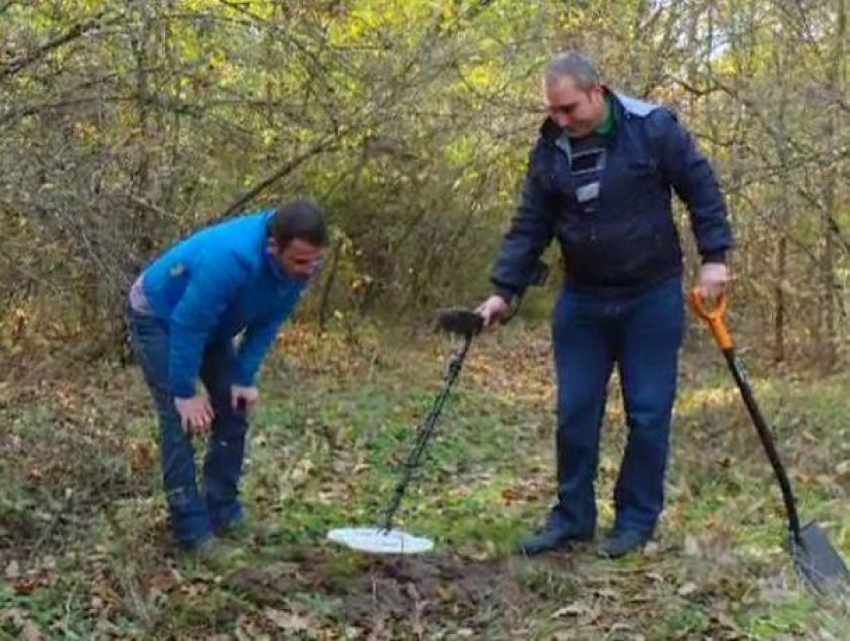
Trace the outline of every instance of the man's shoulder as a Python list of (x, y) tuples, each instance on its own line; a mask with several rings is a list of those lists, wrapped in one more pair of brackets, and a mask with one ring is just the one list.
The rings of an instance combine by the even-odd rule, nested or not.
[(266, 220), (262, 215), (251, 214), (230, 219), (211, 226), (202, 232), (206, 235), (206, 247), (229, 251), (238, 254), (247, 254), (252, 255), (257, 254), (257, 244), (264, 239), (267, 234)]
[(652, 138), (665, 138), (675, 134), (681, 126), (675, 113), (669, 106), (649, 102), (622, 94), (614, 93), (632, 127), (637, 127), (644, 131)]
[(264, 255), (264, 227), (248, 217), (241, 217), (214, 224), (199, 231), (185, 241), (179, 251), (182, 260), (196, 270), (213, 273), (221, 277), (226, 275), (237, 280), (248, 278), (252, 274), (261, 271)]
[(665, 111), (666, 109), (661, 105), (640, 99), (618, 92), (614, 91), (613, 94), (624, 110), (628, 115), (643, 118), (647, 117), (657, 111)]

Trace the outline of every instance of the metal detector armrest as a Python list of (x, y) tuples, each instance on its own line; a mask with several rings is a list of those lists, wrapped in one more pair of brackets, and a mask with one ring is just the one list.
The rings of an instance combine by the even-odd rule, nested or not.
[(444, 331), (465, 336), (472, 336), (478, 334), (483, 328), (483, 318), (477, 312), (462, 308), (451, 308), (438, 311), (438, 326)]
[[(477, 312), (463, 308), (449, 308), (438, 311), (437, 323), (439, 328), (446, 332), (469, 337), (479, 334), (483, 328), (483, 319)], [(543, 286), (547, 280), (550, 271), (547, 264), (542, 261), (537, 261), (527, 279), (527, 286)], [(524, 295), (519, 294), (510, 301), (510, 318), (514, 316), (518, 311)]]

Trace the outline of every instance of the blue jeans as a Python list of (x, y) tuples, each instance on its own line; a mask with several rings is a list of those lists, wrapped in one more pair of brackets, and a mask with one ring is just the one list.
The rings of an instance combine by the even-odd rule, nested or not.
[(231, 408), (231, 392), (232, 374), (235, 370), (235, 352), (231, 341), (213, 342), (205, 348), (200, 375), (209, 395), (215, 416), (212, 427), (203, 468), (203, 498), (196, 483), (195, 452), (191, 438), (182, 428), (169, 386), (169, 332), (167, 324), (155, 318), (129, 309), (128, 320), (132, 343), (153, 398), (159, 418), (162, 474), (174, 533), (182, 548), (191, 549), (210, 537), (216, 531), (241, 519), (243, 513), (239, 498), (239, 485), (244, 457), (247, 422), (245, 413)]
[(566, 290), (562, 292), (555, 307), (552, 326), (558, 389), (556, 447), (557, 453), (558, 500), (549, 517), (549, 525), (586, 536), (594, 532), (596, 524), (595, 484), (598, 466), (600, 430), (607, 398), (607, 387), (614, 365), (618, 366), (628, 427), (628, 439), (615, 490), (616, 530), (634, 530), (648, 535), (652, 533), (663, 508), (665, 472), (668, 458), (670, 426), (677, 381), (678, 355), (684, 332), (684, 305), (681, 281), (677, 277), (638, 294), (621, 297), (603, 296)]

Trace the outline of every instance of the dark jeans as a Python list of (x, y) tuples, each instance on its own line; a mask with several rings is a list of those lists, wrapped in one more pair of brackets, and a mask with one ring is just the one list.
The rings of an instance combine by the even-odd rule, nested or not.
[(639, 531), (648, 535), (652, 533), (663, 508), (665, 472), (668, 458), (671, 415), (676, 391), (678, 356), (684, 333), (684, 305), (681, 281), (677, 278), (660, 284), (642, 293), (627, 297), (608, 297), (565, 290), (558, 299), (553, 316), (553, 337), (558, 386), (557, 404), (558, 420), (556, 439), (557, 452), (558, 500), (550, 515), (550, 525), (584, 535), (592, 534), (596, 525), (595, 483), (598, 465), (600, 429), (605, 408), (607, 387), (614, 365), (618, 366), (628, 426), (628, 439), (614, 494), (616, 509), (615, 529)]
[(183, 431), (169, 386), (169, 333), (167, 324), (157, 319), (130, 309), (128, 319), (132, 343), (153, 398), (159, 418), (162, 474), (174, 533), (182, 548), (191, 549), (209, 537), (217, 530), (242, 518), (242, 509), (238, 495), (244, 455), (247, 424), (245, 413), (231, 409), (231, 391), (232, 374), (235, 370), (235, 352), (231, 341), (211, 343), (205, 350), (200, 375), (209, 395), (215, 416), (208, 444), (203, 470), (203, 497), (199, 491), (196, 479), (195, 452), (191, 437)]

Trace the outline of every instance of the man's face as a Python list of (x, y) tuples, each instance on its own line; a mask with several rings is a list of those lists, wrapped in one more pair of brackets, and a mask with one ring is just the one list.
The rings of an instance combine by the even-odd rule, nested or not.
[(606, 112), (606, 105), (604, 91), (601, 85), (595, 85), (588, 90), (578, 89), (573, 78), (566, 76), (550, 82), (546, 82), (544, 86), (544, 99), (551, 118), (572, 137), (580, 138), (589, 135), (604, 120)]
[(277, 262), (287, 275), (293, 277), (310, 277), (320, 265), (324, 257), (326, 248), (322, 246), (316, 246), (303, 239), (294, 238), (281, 250), (273, 239), (269, 239), (269, 250)]

